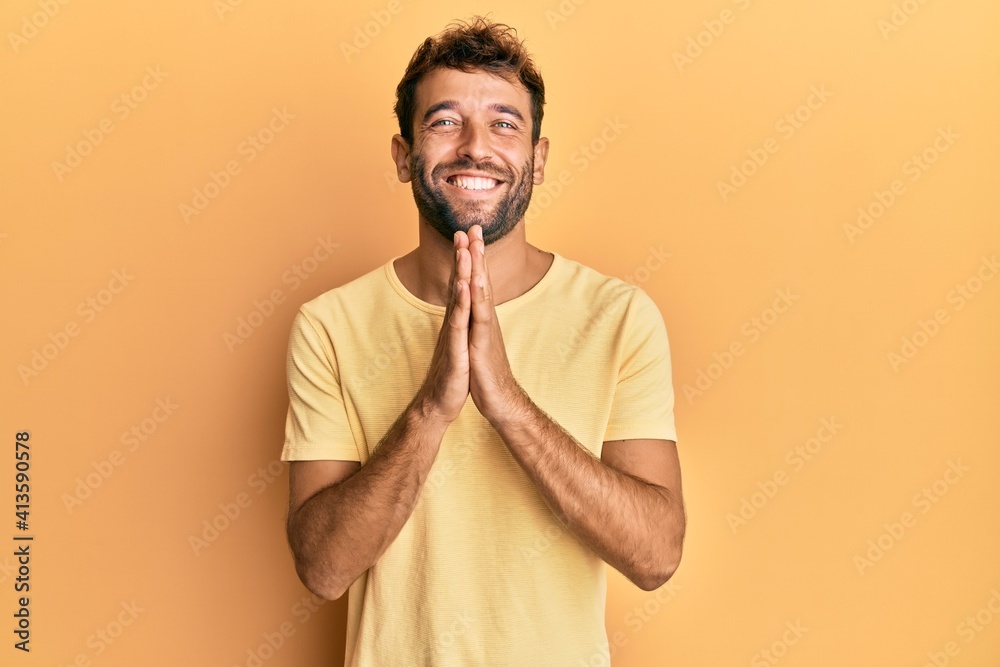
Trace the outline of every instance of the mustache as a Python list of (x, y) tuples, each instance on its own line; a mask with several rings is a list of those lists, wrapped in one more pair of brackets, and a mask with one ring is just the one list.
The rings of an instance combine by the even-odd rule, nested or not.
[(453, 163), (439, 165), (433, 170), (435, 178), (445, 172), (463, 171), (464, 170), (481, 172), (493, 176), (498, 180), (509, 182), (513, 181), (513, 175), (496, 167), (489, 163), (478, 165), (470, 161), (461, 161)]

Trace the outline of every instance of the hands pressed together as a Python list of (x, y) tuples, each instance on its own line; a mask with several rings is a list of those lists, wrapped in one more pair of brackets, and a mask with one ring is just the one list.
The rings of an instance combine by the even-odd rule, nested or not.
[(435, 416), (449, 423), (457, 418), (470, 394), (479, 411), (495, 425), (511, 414), (522, 394), (511, 371), (495, 309), (481, 226), (473, 224), (468, 233), (457, 231), (454, 237), (452, 270), (449, 282), (449, 296), (443, 324), (423, 389), (429, 407)]

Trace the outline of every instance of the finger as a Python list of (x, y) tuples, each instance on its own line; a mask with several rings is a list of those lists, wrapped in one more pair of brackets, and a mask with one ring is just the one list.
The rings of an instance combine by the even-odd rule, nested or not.
[(479, 235), (482, 251), (481, 255), (480, 270), (484, 280), (485, 288), (491, 299), (492, 291), (492, 286), (487, 259), (485, 253), (485, 242), (482, 238), (482, 231), (480, 228)]
[(461, 255), (460, 250), (468, 247), (469, 237), (465, 232), (458, 230), (453, 236), (453, 252), (452, 270), (450, 275), (448, 288), (449, 292), (449, 306), (456, 293), (454, 288), (457, 280), (460, 279), (459, 268)]
[(486, 288), (492, 293), (492, 283), (490, 275), (489, 268), (487, 260), (485, 253), (485, 243), (484, 245), (484, 253), (482, 259), (482, 267), (485, 279), (486, 284)]
[(453, 305), (457, 302), (457, 296), (456, 285), (458, 273), (458, 266), (460, 258), (460, 249), (458, 231), (453, 237), (453, 250), (451, 268), (448, 283), (448, 296), (446, 308), (446, 313), (453, 309)]
[(457, 276), (457, 280), (463, 280), (467, 281), (467, 286), (471, 284), (470, 282), (472, 275), (473, 258), (469, 248), (460, 248), (458, 252)]
[(493, 319), (494, 313), (491, 284), (485, 266), (485, 246), (481, 240), (476, 240), (474, 244), (472, 255), (473, 263), (471, 281), (471, 316), (473, 322), (487, 324)]
[(471, 260), (468, 249), (460, 248), (457, 252), (455, 287), (455, 295), (456, 307), (452, 313), (454, 326), (462, 328), (464, 342), (467, 338), (468, 328), (471, 318), (470, 307), (470, 290)]
[(454, 307), (449, 316), (449, 324), (454, 333), (453, 340), (458, 339), (463, 341), (467, 340), (467, 336), (469, 323), (469, 285), (467, 280), (460, 279), (456, 281), (454, 292), (455, 296)]
[[(464, 248), (468, 248), (469, 240), (469, 236), (464, 232), (458, 229), (453, 236), (453, 252), (454, 250), (452, 268), (455, 269), (458, 263), (458, 250)], [(452, 276), (456, 275), (454, 271)]]
[(470, 311), (469, 285), (467, 280), (461, 279), (456, 283), (457, 299), (456, 308), (452, 311), (449, 323), (450, 333), (448, 347), (453, 368), (467, 369), (469, 363), (468, 358)]
[(470, 286), (471, 290), (472, 302), (474, 305), (479, 295), (477, 288), (478, 282), (478, 277), (481, 271), (481, 266), (483, 254), (483, 246), (480, 238), (481, 234), (481, 228), (477, 225), (473, 225), (470, 229), (469, 244), (469, 248), (471, 259), (471, 279)]

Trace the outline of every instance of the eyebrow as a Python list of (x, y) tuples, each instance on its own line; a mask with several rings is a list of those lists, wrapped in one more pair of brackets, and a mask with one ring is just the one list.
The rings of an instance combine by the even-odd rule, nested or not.
[[(422, 123), (426, 123), (436, 112), (443, 110), (452, 110), (456, 109), (461, 105), (455, 100), (446, 100), (431, 106), (425, 113), (423, 117)], [(520, 121), (524, 123), (524, 118), (520, 112), (514, 107), (505, 104), (497, 103), (493, 103), (488, 106), (488, 110), (508, 114)]]

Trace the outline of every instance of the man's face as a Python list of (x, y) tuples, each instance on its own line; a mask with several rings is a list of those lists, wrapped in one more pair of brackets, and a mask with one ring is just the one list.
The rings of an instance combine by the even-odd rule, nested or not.
[(481, 225), (487, 246), (504, 237), (522, 220), (530, 202), (533, 184), (542, 182), (545, 151), (539, 152), (537, 169), (535, 151), (531, 143), (530, 95), (520, 83), (514, 84), (480, 70), (469, 72), (440, 68), (425, 75), (417, 86), (414, 140), (408, 163), (414, 199), (421, 216), (450, 243), (456, 230), (468, 231), (475, 224)]

